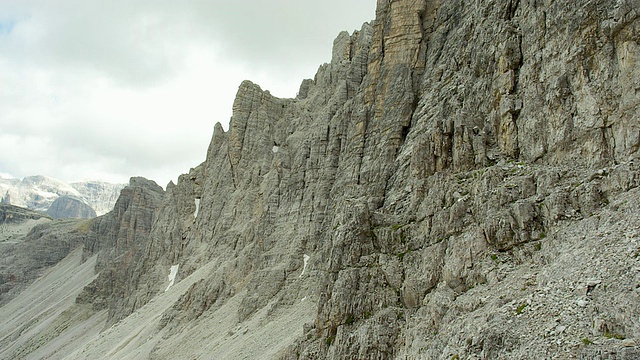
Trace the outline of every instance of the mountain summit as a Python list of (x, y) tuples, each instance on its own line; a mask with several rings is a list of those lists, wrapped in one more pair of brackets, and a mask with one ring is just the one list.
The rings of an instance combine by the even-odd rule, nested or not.
[(69, 184), (60, 180), (40, 175), (35, 176), (30, 176), (20, 179), (5, 177), (0, 177), (0, 193), (5, 193), (9, 198), (12, 204), (33, 210), (43, 212), (47, 212), (51, 206), (59, 197), (70, 196), (79, 199), (91, 207), (99, 216), (111, 210), (124, 184), (114, 184), (98, 181), (92, 181), (78, 182)]
[[(0, 309), (0, 357), (12, 358), (389, 359), (631, 359), (640, 358), (640, 255), (639, 206), (640, 82), (638, 35), (640, 31), (640, 0), (521, 1), (501, 0), (486, 2), (407, 0), (379, 0), (375, 20), (352, 34), (342, 32), (334, 41), (331, 63), (321, 65), (314, 79), (303, 80), (296, 99), (278, 99), (248, 80), (240, 84), (228, 133), (216, 123), (206, 160), (163, 190), (151, 181), (135, 177), (122, 192), (113, 210), (68, 232), (83, 243), (17, 298)], [(29, 236), (55, 234), (46, 225)]]

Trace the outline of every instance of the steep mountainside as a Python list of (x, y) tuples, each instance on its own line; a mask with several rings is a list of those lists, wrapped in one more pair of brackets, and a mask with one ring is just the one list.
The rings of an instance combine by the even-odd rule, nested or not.
[(80, 193), (83, 199), (84, 199), (88, 202), (98, 215), (102, 215), (112, 210), (114, 205), (120, 194), (120, 192), (127, 184), (115, 184), (98, 181), (87, 181), (72, 183), (70, 185)]
[(86, 219), (94, 218), (97, 216), (94, 209), (82, 199), (74, 196), (67, 195), (59, 197), (52, 203), (47, 211), (48, 215), (55, 219), (69, 218)]
[(45, 212), (54, 200), (60, 196), (66, 195), (81, 196), (73, 187), (59, 180), (43, 176), (28, 176), (21, 180), (14, 178), (8, 179), (4, 178), (0, 178), (0, 192), (10, 194), (11, 204), (23, 207), (37, 211)]
[(90, 236), (88, 224), (74, 220), (53, 221), (47, 214), (37, 212), (11, 205), (0, 205), (0, 252), (2, 261), (0, 263), (0, 305), (4, 305), (34, 280), (41, 275), (43, 270), (65, 258), (70, 252), (84, 242), (84, 236)]
[[(205, 162), (163, 190), (149, 180), (133, 179), (109, 214), (94, 220), (84, 242), (84, 259), (96, 259), (97, 278), (82, 291), (66, 314), (81, 313), (88, 322), (105, 322), (104, 334), (81, 342), (83, 347), (58, 352), (58, 357), (87, 358), (444, 359), (540, 359), (544, 358), (631, 359), (640, 358), (640, 233), (636, 225), (640, 209), (638, 148), (640, 144), (639, 0), (524, 1), (498, 0), (481, 2), (409, 0), (379, 0), (375, 21), (352, 34), (342, 33), (335, 39), (331, 63), (322, 65), (313, 80), (304, 80), (296, 99), (278, 99), (249, 81), (240, 84), (228, 133), (217, 123)], [(0, 341), (4, 354), (20, 357), (39, 349), (40, 338), (54, 354), (77, 329), (77, 325), (37, 330), (25, 323), (16, 341)]]
[(46, 222), (51, 220), (51, 218), (45, 214), (16, 206), (3, 204), (0, 204), (0, 242), (14, 242), (19, 237), (26, 234), (32, 227), (41, 222)]
[(0, 192), (3, 197), (8, 194), (11, 204), (31, 209), (37, 211), (46, 212), (56, 199), (62, 196), (71, 196), (79, 198), (90, 205), (98, 215), (103, 215), (112, 209), (124, 184), (113, 184), (97, 181), (91, 181), (68, 184), (59, 180), (44, 176), (31, 176), (21, 179), (0, 177)]

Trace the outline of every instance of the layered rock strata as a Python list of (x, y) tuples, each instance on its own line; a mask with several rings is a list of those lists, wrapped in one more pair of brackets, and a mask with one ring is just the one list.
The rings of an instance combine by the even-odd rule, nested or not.
[(279, 99), (249, 81), (240, 84), (228, 132), (217, 123), (205, 162), (167, 186), (166, 192), (148, 181), (137, 179), (122, 194), (113, 212), (92, 222), (93, 237), (84, 244), (87, 255), (97, 253), (99, 277), (77, 300), (109, 309), (109, 325), (123, 319), (188, 277), (193, 284), (158, 319), (154, 336), (163, 337), (145, 354), (152, 359), (175, 356), (172, 340), (177, 338), (191, 357), (206, 356), (220, 349), (180, 335), (215, 321), (220, 309), (235, 309), (231, 321), (242, 331), (238, 338), (260, 328), (281, 317), (304, 323), (295, 341), (280, 342), (273, 357), (285, 359), (352, 358), (385, 359), (426, 358), (430, 359), (593, 358), (633, 358), (639, 356), (638, 285), (640, 235), (633, 225), (638, 213), (638, 160), (640, 104), (637, 62), (640, 4), (635, 0), (554, 2), (499, 0), (471, 4), (460, 1), (379, 0), (375, 21), (353, 34), (342, 33), (335, 39), (331, 62), (320, 67), (314, 79), (303, 81), (296, 99)]
[(86, 219), (94, 218), (97, 216), (95, 210), (81, 198), (67, 195), (68, 196), (62, 196), (56, 199), (51, 205), (47, 211), (48, 215), (55, 219), (69, 218)]
[(0, 306), (5, 304), (12, 299), (22, 290), (41, 275), (44, 270), (62, 260), (73, 250), (82, 244), (86, 236), (90, 236), (87, 223), (76, 220), (62, 220), (55, 222), (45, 214), (11, 205), (0, 205), (0, 252), (2, 256), (2, 262), (0, 262)]
[[(462, 2), (412, 1), (379, 1), (376, 22), (351, 35), (340, 33), (334, 44), (332, 62), (321, 67), (313, 81), (304, 81), (297, 99), (276, 99), (249, 82), (240, 85), (229, 133), (217, 129), (204, 167), (178, 186), (190, 189), (202, 175), (203, 191), (184, 195), (202, 198), (201, 216), (184, 236), (186, 249), (203, 246), (211, 256), (237, 257), (232, 269), (221, 269), (211, 280), (198, 284), (168, 318), (191, 320), (244, 288), (248, 291), (238, 316), (241, 321), (275, 297), (285, 304), (296, 294), (306, 295), (305, 290), (317, 296), (318, 314), (296, 351), (303, 358), (390, 358), (398, 355), (439, 357), (450, 345), (466, 356), (517, 352), (524, 344), (500, 347), (508, 339), (489, 333), (461, 346), (435, 338), (416, 343), (416, 333), (441, 333), (453, 302), (474, 288), (498, 286), (504, 273), (492, 258), (505, 258), (507, 264), (535, 263), (531, 251), (545, 246), (549, 234), (569, 222), (592, 217), (617, 196), (637, 186), (636, 166), (638, 101), (627, 95), (637, 90), (637, 14), (632, 2), (543, 3), (506, 1), (470, 6)], [(304, 254), (310, 254), (309, 280), (298, 279)], [(531, 351), (561, 351), (541, 341)], [(187, 308), (200, 309), (193, 314), (184, 315)], [(636, 328), (630, 318), (624, 328)], [(182, 252), (189, 264), (190, 251)]]

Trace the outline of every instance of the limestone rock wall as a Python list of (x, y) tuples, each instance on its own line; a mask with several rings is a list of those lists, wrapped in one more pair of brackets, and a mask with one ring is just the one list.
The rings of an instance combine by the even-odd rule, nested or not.
[(95, 210), (91, 206), (81, 199), (73, 196), (61, 196), (55, 200), (47, 210), (48, 215), (55, 219), (66, 218), (71, 218), (88, 219), (97, 217)]
[(83, 182), (71, 183), (70, 185), (79, 192), (82, 196), (94, 209), (98, 215), (102, 215), (112, 210), (114, 205), (118, 198), (122, 189), (127, 185), (125, 184), (114, 184), (98, 181), (87, 181)]
[(63, 259), (71, 252), (81, 246), (86, 239), (92, 236), (89, 230), (90, 220), (67, 219), (54, 221), (45, 214), (10, 205), (1, 205), (0, 210), (0, 251), (2, 258), (0, 265), (0, 306), (5, 305), (35, 280), (48, 268), (54, 265)]
[(633, 313), (640, 302), (632, 287), (638, 280), (631, 269), (637, 265), (637, 234), (629, 224), (637, 210), (638, 164), (638, 39), (640, 2), (632, 0), (558, 1), (496, 0), (481, 2), (409, 0), (379, 0), (375, 21), (352, 34), (340, 33), (334, 42), (331, 62), (320, 66), (315, 78), (303, 81), (296, 99), (279, 99), (247, 80), (239, 86), (229, 131), (216, 124), (206, 161), (163, 190), (140, 179), (124, 190), (113, 212), (94, 222), (95, 239), (86, 243), (86, 252), (98, 253), (99, 278), (78, 300), (109, 308), (111, 322), (130, 314), (168, 286), (169, 269), (178, 264), (177, 282), (207, 264), (216, 263), (209, 275), (194, 284), (161, 318), (158, 327), (172, 337), (237, 295), (243, 297), (235, 317), (240, 324), (265, 307), (271, 314), (301, 301), (313, 301), (318, 311), (300, 331), (300, 339), (279, 354), (285, 359), (350, 358), (492, 359), (597, 356), (608, 353), (639, 354), (632, 340), (640, 337), (638, 317), (615, 315)]
[(95, 310), (109, 309), (109, 324), (121, 319), (146, 303), (162, 287), (162, 279), (158, 280), (148, 262), (148, 249), (152, 241), (150, 233), (155, 221), (156, 211), (164, 195), (164, 190), (154, 182), (143, 178), (131, 178), (129, 186), (123, 189), (112, 211), (93, 220), (90, 226), (91, 235), (84, 240), (84, 259), (97, 253), (96, 272), (100, 274), (97, 279), (87, 286), (77, 299), (77, 303), (92, 303)]

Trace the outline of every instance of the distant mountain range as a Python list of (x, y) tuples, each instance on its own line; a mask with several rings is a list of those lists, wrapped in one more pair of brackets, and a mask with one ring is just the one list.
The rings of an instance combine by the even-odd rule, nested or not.
[[(90, 181), (69, 183), (49, 177), (40, 175), (30, 176), (21, 179), (0, 175), (0, 198), (7, 203), (37, 211), (47, 212), (55, 201), (62, 197), (74, 198), (76, 203), (86, 205), (94, 210), (97, 215), (101, 215), (111, 211), (120, 193), (125, 184), (115, 184), (99, 181)], [(85, 209), (82, 213), (87, 214)]]

